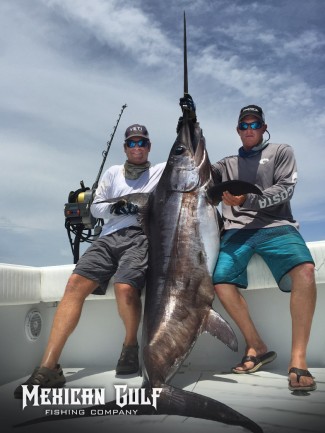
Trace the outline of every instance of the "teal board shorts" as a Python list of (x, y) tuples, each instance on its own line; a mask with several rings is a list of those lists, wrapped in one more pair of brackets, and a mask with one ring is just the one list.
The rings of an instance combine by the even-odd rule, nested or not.
[(298, 265), (305, 263), (314, 263), (313, 259), (307, 246), (304, 240), (298, 231), (293, 226), (280, 226), (276, 227), (259, 229), (232, 229), (225, 231), (221, 239), (219, 257), (213, 275), (213, 284), (233, 284), (241, 288), (247, 288), (248, 284), (247, 275), (247, 266), (254, 253), (259, 254), (265, 261), (272, 273), (280, 289), (284, 292), (291, 292), (291, 280), (287, 273)]

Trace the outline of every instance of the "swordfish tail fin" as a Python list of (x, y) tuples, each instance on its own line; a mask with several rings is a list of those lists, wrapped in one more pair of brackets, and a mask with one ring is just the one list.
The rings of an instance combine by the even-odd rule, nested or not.
[[(202, 395), (187, 391), (164, 384), (161, 385), (162, 390), (157, 401), (157, 410), (151, 405), (131, 404), (127, 403), (123, 408), (125, 414), (127, 410), (131, 414), (140, 416), (143, 415), (175, 415), (216, 421), (224, 424), (240, 426), (254, 433), (263, 433), (262, 428), (253, 421), (226, 405), (216, 400)], [(25, 427), (46, 422), (52, 422), (62, 420), (91, 417), (95, 419), (94, 413), (106, 414), (107, 416), (121, 413), (121, 407), (117, 405), (116, 401), (112, 401), (102, 405), (97, 405), (85, 408), (82, 415), (59, 415), (45, 416), (20, 423), (12, 426), (18, 428)], [(135, 424), (132, 431), (137, 432), (137, 427)], [(149, 395), (149, 389), (146, 387), (146, 394)], [(79, 427), (75, 424), (71, 424), (70, 427)]]
[(198, 394), (175, 388), (169, 385), (164, 385), (158, 401), (157, 410), (157, 414), (175, 415), (189, 417), (204, 419), (219, 422), (230, 425), (236, 425), (244, 427), (254, 433), (263, 433), (263, 429), (253, 421), (226, 405), (214, 399)]

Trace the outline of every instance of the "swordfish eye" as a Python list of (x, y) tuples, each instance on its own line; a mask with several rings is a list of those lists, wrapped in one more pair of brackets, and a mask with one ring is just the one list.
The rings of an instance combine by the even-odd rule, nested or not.
[(185, 147), (181, 146), (177, 146), (175, 149), (174, 153), (176, 154), (174, 155), (182, 155), (180, 154), (184, 153), (185, 149)]

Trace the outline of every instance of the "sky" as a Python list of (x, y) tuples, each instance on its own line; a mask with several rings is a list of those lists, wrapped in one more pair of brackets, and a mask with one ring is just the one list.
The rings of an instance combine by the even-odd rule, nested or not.
[[(32, 266), (48, 266), (74, 263), (65, 225), (64, 208), (70, 191), (78, 190), (81, 180), (90, 188), (96, 179), (106, 148), (123, 105), (127, 104), (119, 122), (104, 168), (124, 162), (123, 137), (126, 127), (134, 123), (144, 124), (148, 128), (152, 143), (150, 158), (152, 164), (165, 161), (176, 136), (176, 126), (180, 114), (179, 100), (183, 92), (183, 11), (187, 17), (189, 92), (197, 105), (197, 116), (204, 133), (211, 162), (237, 152), (241, 144), (235, 129), (240, 108), (251, 103), (263, 106), (272, 142), (285, 143), (293, 146), (298, 166), (298, 183), (291, 203), (294, 216), (300, 223), (301, 233), (307, 242), (325, 240), (325, 113), (324, 108), (325, 86), (325, 2), (321, 0), (192, 0), (28, 0), (0, 0), (0, 141), (1, 153), (0, 262)], [(82, 253), (89, 244), (82, 244)]]

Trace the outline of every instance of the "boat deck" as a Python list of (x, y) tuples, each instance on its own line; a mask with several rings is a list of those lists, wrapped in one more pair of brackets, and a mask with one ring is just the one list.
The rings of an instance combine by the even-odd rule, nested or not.
[[(172, 382), (175, 386), (211, 397), (229, 406), (255, 421), (267, 433), (312, 433), (324, 432), (325, 420), (325, 368), (310, 368), (311, 373), (315, 376), (318, 388), (312, 392), (289, 392), (286, 371), (276, 371), (271, 364), (262, 371), (248, 375), (242, 375), (195, 369), (188, 365), (184, 365), (175, 376)], [(37, 407), (27, 406), (22, 412), (22, 401), (13, 399), (13, 389), (26, 378), (21, 379), (0, 386), (1, 424), (2, 432), (40, 433), (91, 432), (112, 432), (117, 433), (127, 431), (146, 433), (163, 433), (168, 432), (189, 433), (201, 431), (205, 433), (227, 432), (232, 433), (248, 431), (242, 427), (232, 426), (217, 422), (198, 419), (164, 415), (154, 416), (114, 415), (84, 417), (53, 421), (16, 428), (12, 425), (43, 416), (47, 407)], [(67, 380), (66, 386), (74, 388), (91, 387), (106, 387), (106, 401), (114, 400), (115, 396), (114, 384), (126, 384), (134, 389), (141, 385), (142, 379), (138, 376), (116, 377), (114, 370), (106, 371), (102, 369), (80, 368), (67, 368), (63, 370)], [(57, 409), (62, 407), (50, 407)]]
[[(209, 334), (200, 335), (191, 353), (172, 380), (174, 386), (208, 396), (231, 407), (254, 421), (263, 428), (264, 433), (324, 433), (325, 419), (325, 350), (324, 325), (325, 285), (325, 240), (308, 244), (316, 264), (316, 278), (318, 297), (308, 349), (307, 358), (311, 373), (316, 377), (318, 389), (309, 393), (297, 392), (293, 393), (288, 390), (287, 367), (290, 357), (291, 337), (290, 296), (279, 291), (270, 272), (260, 257), (253, 257), (248, 268), (250, 287), (242, 293), (250, 307), (252, 317), (269, 349), (277, 352), (277, 359), (264, 367), (262, 371), (249, 375), (230, 374), (230, 367), (238, 362), (245, 351), (245, 343), (237, 327), (226, 314), (217, 298), (212, 306), (231, 324), (238, 339), (239, 348), (237, 354)], [(5, 433), (84, 433), (118, 432), (143, 433), (188, 433), (247, 432), (244, 428), (206, 420), (163, 415), (155, 416), (114, 415), (84, 417), (51, 421), (13, 429), (13, 425), (45, 416), (45, 409), (71, 409), (71, 407), (28, 406), (22, 411), (22, 402), (13, 398), (14, 389), (26, 379), (40, 361), (49, 333), (57, 303), (61, 299), (66, 282), (72, 270), (72, 265), (56, 267), (35, 268), (4, 264), (0, 264), (0, 347), (4, 350), (0, 359), (0, 430)], [(138, 388), (142, 382), (141, 376), (116, 378), (114, 367), (119, 356), (124, 335), (124, 328), (118, 316), (113, 287), (111, 283), (104, 297), (90, 296), (85, 303), (80, 321), (60, 358), (67, 379), (66, 388), (106, 388), (106, 401), (115, 400), (115, 384), (126, 384), (130, 388)], [(30, 338), (33, 323), (30, 319), (31, 312), (36, 312), (41, 321), (40, 332), (36, 339)]]

